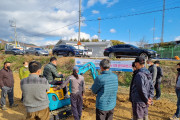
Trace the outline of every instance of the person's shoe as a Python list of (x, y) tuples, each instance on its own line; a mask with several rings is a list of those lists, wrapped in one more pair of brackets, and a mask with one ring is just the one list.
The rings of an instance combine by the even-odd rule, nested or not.
[(169, 119), (172, 120), (178, 120), (180, 119), (176, 117), (176, 115), (173, 116)]
[(156, 99), (156, 100), (160, 100), (160, 97), (159, 97), (157, 98)]
[(6, 106), (4, 105), (2, 106), (1, 107), (2, 110), (7, 110)]
[(66, 99), (70, 98), (71, 97), (67, 94), (63, 97)]
[(9, 106), (11, 107), (9, 108), (16, 107), (18, 106), (18, 104), (13, 104)]

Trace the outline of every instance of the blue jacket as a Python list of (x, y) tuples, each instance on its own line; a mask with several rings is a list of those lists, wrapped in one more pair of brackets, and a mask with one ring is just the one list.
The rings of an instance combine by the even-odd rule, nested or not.
[(138, 70), (134, 73), (133, 81), (132, 79), (132, 85), (130, 89), (131, 89), (130, 96), (132, 102), (137, 103), (139, 102), (147, 104), (145, 103), (147, 103), (149, 98), (153, 98), (154, 96), (154, 88), (152, 79), (152, 75), (146, 68), (142, 68)]
[(94, 84), (93, 84), (91, 89), (94, 94), (97, 94), (96, 101), (96, 108), (103, 111), (108, 111), (114, 109), (115, 105), (116, 107), (116, 102), (118, 86), (118, 79), (117, 75), (113, 73), (110, 71), (104, 71), (100, 74), (102, 75), (97, 76), (95, 80), (94, 79)]

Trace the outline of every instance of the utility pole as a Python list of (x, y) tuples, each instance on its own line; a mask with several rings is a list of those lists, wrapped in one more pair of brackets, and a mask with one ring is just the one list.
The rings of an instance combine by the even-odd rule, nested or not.
[(98, 38), (99, 42), (100, 40), (100, 32), (101, 34), (100, 26), (100, 22), (101, 18), (99, 16), (98, 21), (99, 21), (99, 25)]
[(164, 38), (164, 22), (165, 10), (165, 0), (163, 0), (163, 11), (162, 15), (163, 13), (162, 18), (162, 29), (161, 38), (161, 42), (165, 41), (164, 40), (163, 36)]
[[(80, 38), (81, 26), (81, 0), (79, 0), (79, 28), (78, 39), (78, 43), (80, 42)], [(78, 49), (79, 49), (79, 45), (78, 44)]]
[(17, 47), (17, 39), (16, 26), (16, 20), (14, 19), (15, 20), (9, 20), (10, 26), (10, 27), (14, 28), (14, 35), (15, 47)]
[(155, 18), (154, 16), (154, 21), (153, 34), (153, 43), (154, 45), (155, 37)]
[(129, 43), (130, 45), (131, 37), (131, 33), (129, 28)]

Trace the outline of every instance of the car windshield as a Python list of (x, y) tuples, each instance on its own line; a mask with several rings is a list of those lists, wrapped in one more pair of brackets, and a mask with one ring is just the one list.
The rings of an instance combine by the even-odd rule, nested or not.
[(14, 50), (19, 50), (21, 49), (13, 48), (15, 49), (11, 49)]
[(41, 48), (35, 48), (35, 50), (44, 50)]
[(133, 47), (137, 49), (139, 48), (133, 45), (130, 45)]
[(68, 46), (72, 49), (77, 49), (73, 46)]

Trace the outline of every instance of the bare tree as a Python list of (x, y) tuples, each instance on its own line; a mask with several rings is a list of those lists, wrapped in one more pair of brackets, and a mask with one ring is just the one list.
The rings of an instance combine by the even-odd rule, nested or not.
[(145, 44), (148, 44), (148, 40), (144, 39), (146, 38), (144, 36), (141, 40), (140, 38), (140, 41), (136, 43), (140, 48), (144, 48)]

